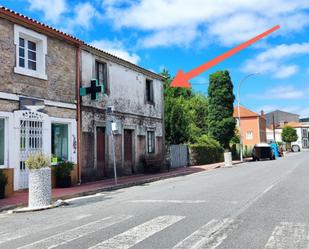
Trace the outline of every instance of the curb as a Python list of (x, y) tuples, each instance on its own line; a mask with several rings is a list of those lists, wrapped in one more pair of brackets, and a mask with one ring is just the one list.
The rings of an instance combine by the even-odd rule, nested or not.
[[(189, 170), (187, 171), (181, 172), (169, 175), (161, 176), (154, 177), (134, 182), (127, 183), (104, 187), (93, 190), (72, 194), (64, 195), (66, 196), (57, 197), (53, 197), (52, 200), (55, 201), (60, 200), (58, 199), (64, 200), (79, 197), (87, 196), (95, 194), (106, 191), (111, 191), (142, 185), (148, 183), (155, 182), (161, 180), (178, 177), (182, 176), (191, 175), (189, 174), (200, 173), (198, 172), (194, 172), (193, 170)], [(40, 208), (34, 209), (29, 209), (25, 207), (26, 203), (20, 203), (18, 204), (9, 205), (1, 207), (0, 208), (0, 212), (7, 211), (9, 212), (7, 213), (21, 213), (37, 211), (49, 209), (54, 208), (59, 206), (57, 206), (51, 205), (47, 207)], [(221, 167), (222, 166), (219, 166), (205, 170), (206, 171)]]

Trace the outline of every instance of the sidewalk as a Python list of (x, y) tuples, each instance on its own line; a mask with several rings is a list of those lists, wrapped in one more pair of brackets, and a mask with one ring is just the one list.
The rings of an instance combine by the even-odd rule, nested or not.
[[(129, 176), (126, 176), (118, 178), (118, 183), (116, 186), (113, 179), (108, 179), (89, 183), (81, 184), (81, 185), (68, 188), (58, 188), (52, 189), (52, 194), (53, 200), (63, 199), (67, 199), (76, 197), (89, 195), (104, 191), (109, 191), (132, 186), (139, 185), (164, 179), (180, 176), (186, 175), (218, 168), (224, 165), (224, 163), (216, 163), (214, 164), (205, 165), (199, 166), (193, 166), (184, 168), (174, 169), (168, 172), (164, 172), (156, 174), (141, 174)], [(22, 192), (15, 192), (13, 196), (4, 199), (0, 199), (0, 211), (12, 209), (17, 207), (26, 206), (28, 201), (28, 194), (27, 190)], [(240, 162), (232, 162), (236, 164)]]

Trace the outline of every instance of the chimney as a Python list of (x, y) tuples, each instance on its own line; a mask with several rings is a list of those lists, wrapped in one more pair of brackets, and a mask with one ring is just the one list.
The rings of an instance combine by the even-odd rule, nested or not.
[(261, 110), (261, 116), (264, 116), (264, 112), (265, 111)]

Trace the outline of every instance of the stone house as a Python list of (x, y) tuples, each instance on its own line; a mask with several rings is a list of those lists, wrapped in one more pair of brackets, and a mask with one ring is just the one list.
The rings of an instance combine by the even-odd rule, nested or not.
[[(266, 120), (263, 112), (261, 112), (261, 114), (256, 113), (242, 106), (240, 106), (240, 125), (242, 133), (242, 139), (243, 145), (250, 147), (253, 147), (255, 144), (265, 142), (267, 141), (266, 136)], [(234, 106), (234, 111), (233, 116), (237, 121), (237, 127), (239, 130), (238, 112), (238, 108)]]
[[(100, 83), (104, 84), (104, 94), (99, 94), (99, 101), (92, 101), (89, 95), (82, 97), (82, 129), (81, 142), (82, 152), (81, 156), (82, 174), (82, 181), (102, 179), (113, 175), (112, 139), (109, 135), (109, 124), (112, 119), (117, 125), (118, 133), (114, 136), (116, 156), (117, 173), (121, 175), (127, 175), (143, 171), (143, 157), (149, 155), (162, 155), (164, 143), (163, 120), (163, 77), (150, 71), (149, 71), (90, 46), (83, 47), (81, 58), (81, 81), (82, 87), (89, 87), (91, 79), (97, 79)], [(113, 114), (109, 116), (106, 111), (109, 106), (113, 108)]]
[[(162, 155), (164, 142), (163, 115), (163, 77), (119, 58), (92, 47), (74, 37), (8, 9), (0, 6), (0, 163), (0, 168), (5, 169), (13, 190), (24, 189), (28, 187), (28, 174), (24, 162), (30, 153), (41, 151), (48, 155), (54, 155), (63, 159), (69, 160), (77, 164), (77, 178), (84, 181), (101, 179), (112, 174), (111, 139), (108, 135), (110, 120), (113, 119), (118, 125), (118, 131), (114, 139), (116, 147), (116, 158), (118, 174), (132, 174), (141, 170), (143, 157), (149, 155)], [(91, 79), (97, 79), (99, 84), (104, 84), (105, 93), (98, 93), (98, 101), (91, 100), (90, 96), (80, 97), (80, 87), (89, 87)], [(113, 116), (107, 115), (106, 111), (108, 106), (113, 106)]]
[(28, 187), (28, 172), (25, 166), (25, 160), (30, 153), (42, 151), (48, 155), (52, 154), (77, 163), (77, 154), (76, 141), (77, 137), (76, 120), (76, 83), (77, 79), (76, 66), (77, 47), (81, 42), (74, 38), (3, 7), (0, 7), (0, 127), (0, 168), (4, 168), (11, 173), (7, 174), (13, 178), (8, 180), (12, 185), (14, 190), (24, 189)]

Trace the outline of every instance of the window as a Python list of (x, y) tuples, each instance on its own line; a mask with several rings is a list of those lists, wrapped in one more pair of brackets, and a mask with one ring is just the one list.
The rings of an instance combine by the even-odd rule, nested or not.
[(308, 136), (308, 130), (306, 129), (301, 130), (303, 131), (302, 137), (303, 136), (305, 138), (309, 137)]
[(43, 35), (31, 30), (22, 27), (14, 24), (14, 42), (16, 46), (16, 67), (14, 68), (14, 72), (20, 74), (47, 80), (47, 76), (45, 70), (45, 58), (47, 51), (47, 38)]
[(155, 103), (154, 102), (153, 91), (153, 81), (148, 79), (146, 79), (146, 101), (151, 104)]
[(252, 140), (253, 138), (253, 132), (251, 131), (247, 131), (246, 134), (246, 139), (248, 140)]
[(68, 160), (68, 125), (66, 124), (52, 124), (52, 154), (63, 160)]
[(23, 38), (19, 38), (19, 67), (26, 68), (30, 70), (36, 70), (36, 65), (37, 61), (36, 56), (36, 43), (29, 40), (27, 40)]
[(155, 132), (153, 131), (148, 131), (147, 134), (147, 151), (150, 155), (151, 154), (155, 153)]
[(99, 84), (103, 84), (104, 86), (104, 93), (108, 94), (108, 90), (107, 73), (107, 63), (103, 63), (103, 62), (96, 61), (95, 67), (96, 75), (96, 79), (97, 79)]
[(5, 155), (5, 121), (4, 119), (0, 119), (0, 165), (4, 165)]

